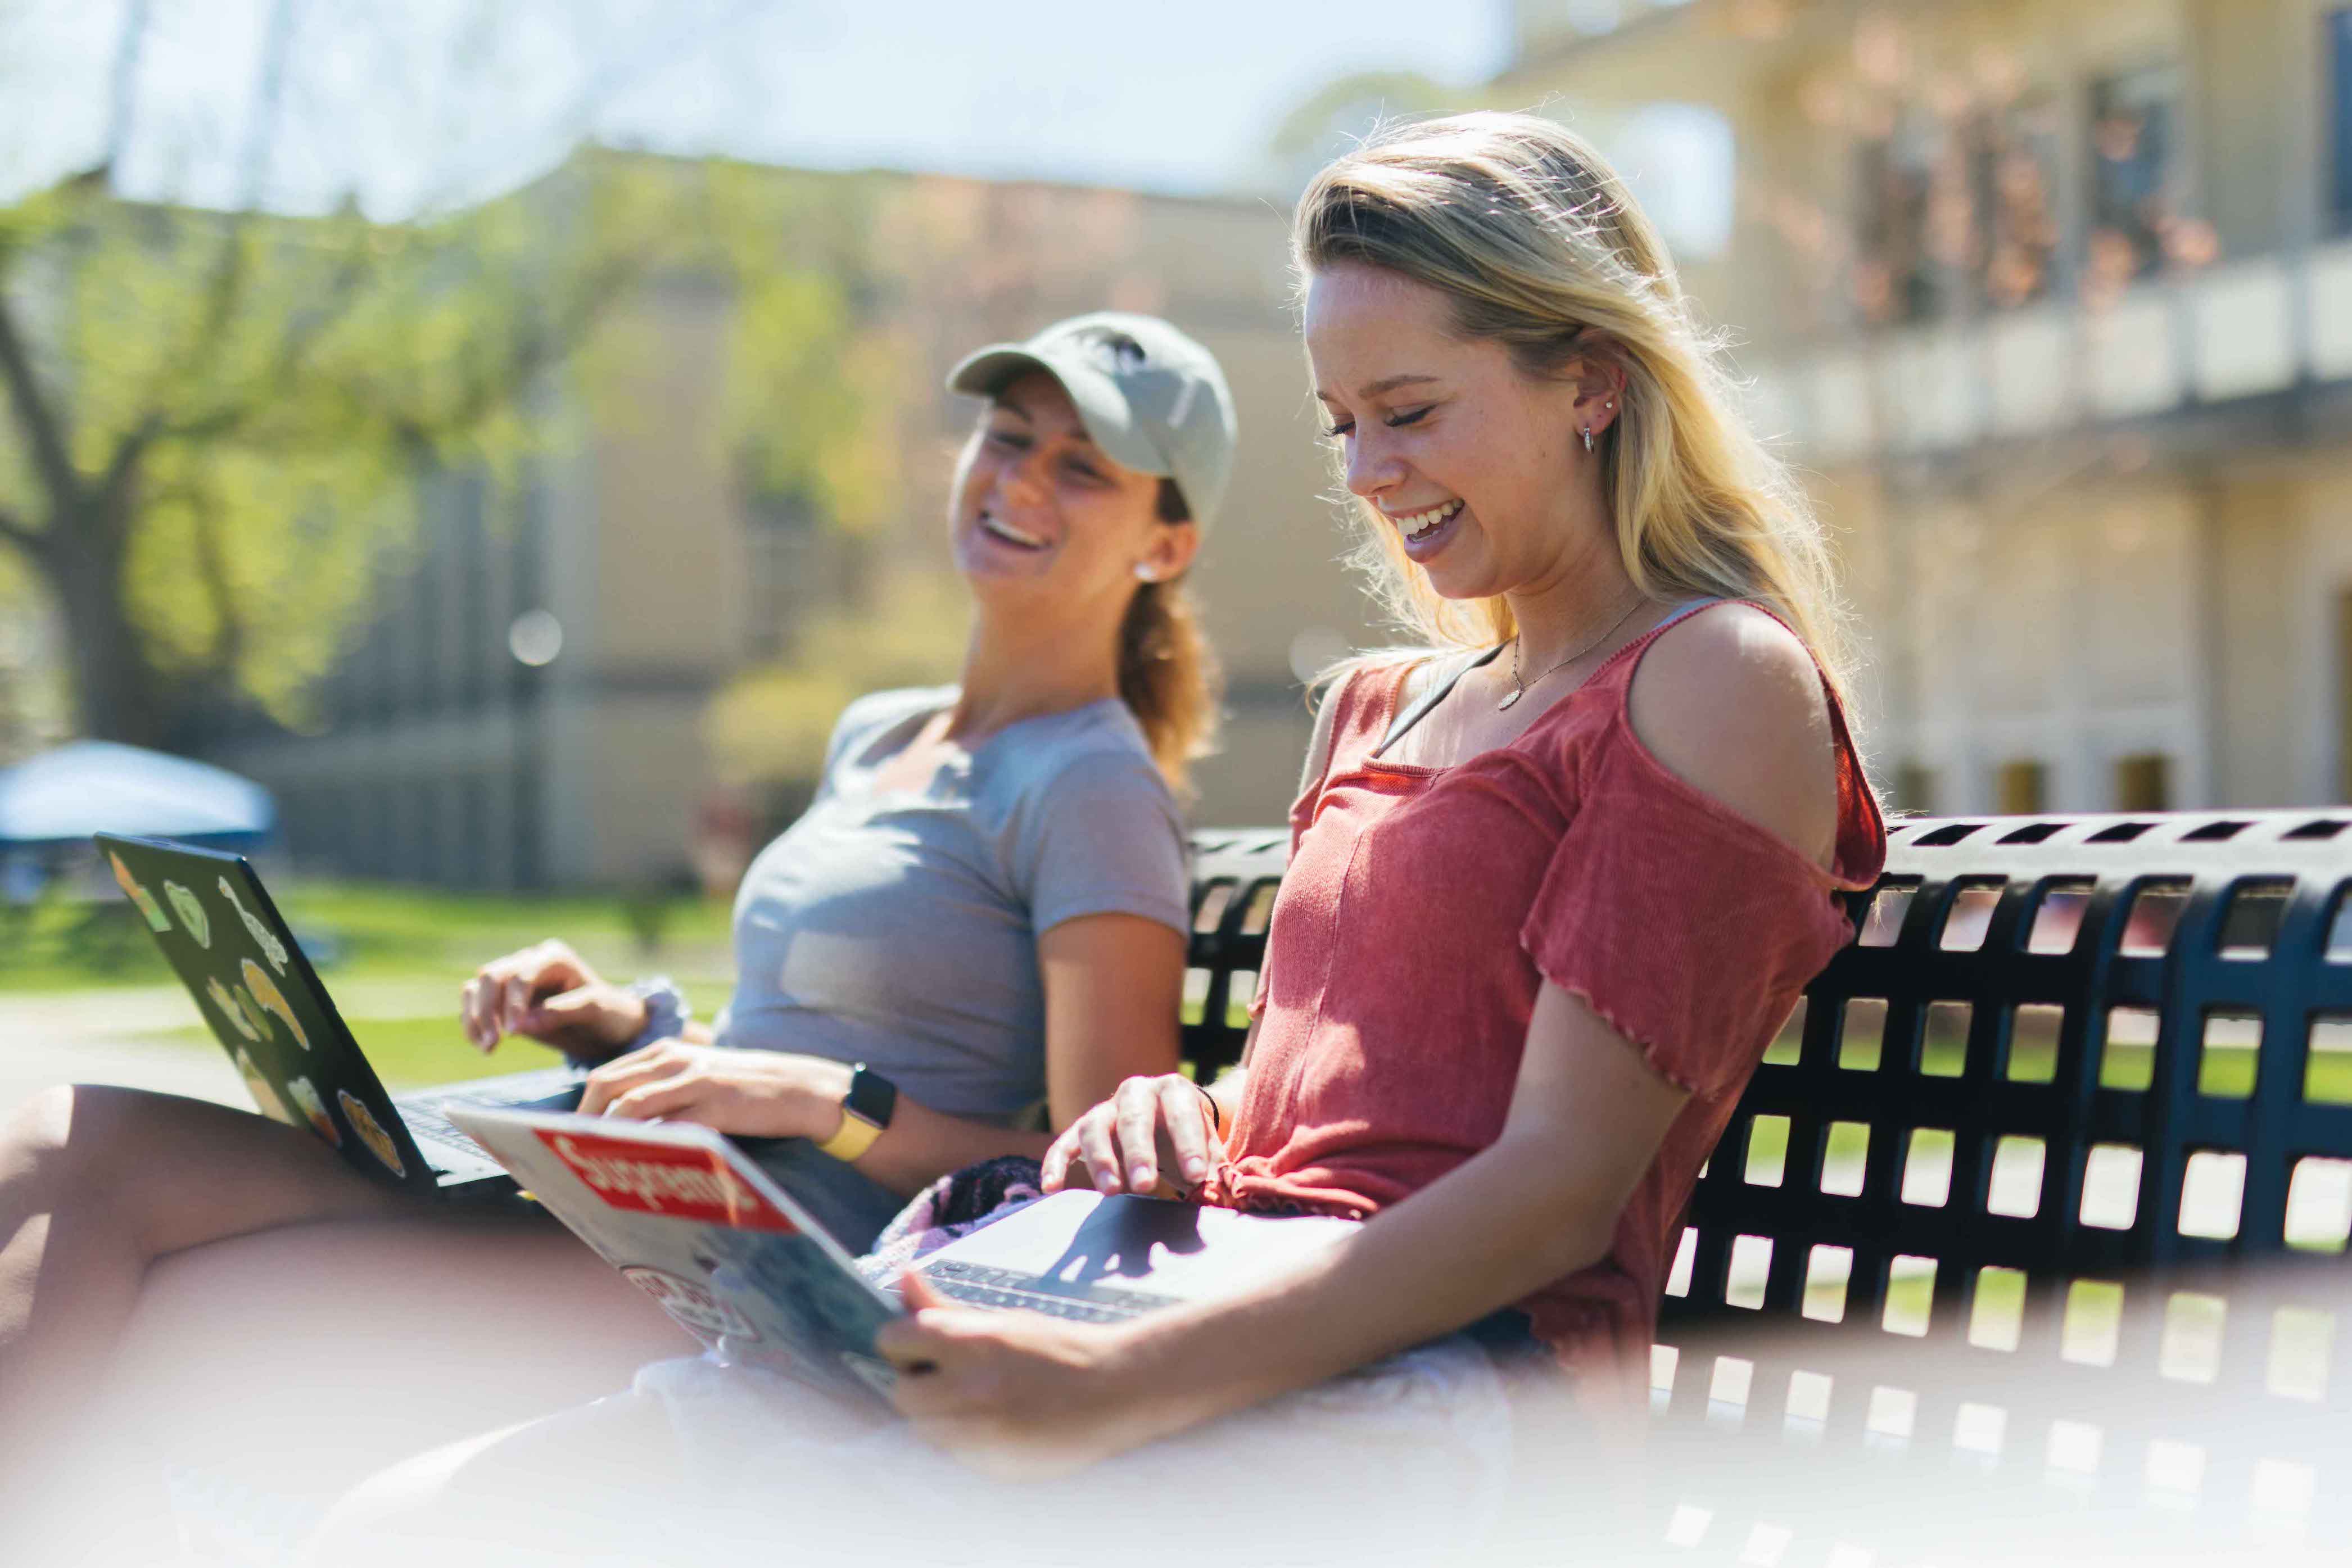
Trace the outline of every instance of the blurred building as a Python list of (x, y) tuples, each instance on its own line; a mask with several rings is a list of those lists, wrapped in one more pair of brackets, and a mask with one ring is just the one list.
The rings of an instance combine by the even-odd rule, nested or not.
[(1198, 821), (1280, 821), (1309, 727), (1295, 662), (1318, 661), (1367, 636), (1360, 595), (1332, 561), (1342, 548), (1289, 308), (1285, 217), (1264, 203), (1177, 200), (1116, 191), (862, 173), (837, 178), (875, 182), (877, 247), (891, 262), (862, 307), (905, 359), (898, 425), (897, 521), (878, 531), (845, 531), (793, 499), (765, 496), (719, 439), (737, 303), (727, 291), (671, 278), (623, 308), (640, 360), (619, 386), (572, 376), (549, 393), (543, 417), (560, 437), (513, 487), (460, 472), (430, 478), (416, 548), (383, 566), (372, 618), (326, 681), (320, 733), (224, 735), (209, 754), (277, 790), (298, 858), (340, 873), (485, 887), (639, 886), (679, 876), (708, 836), (757, 834), (793, 798), (790, 779), (731, 779), (711, 753), (706, 716), (715, 697), (747, 669), (815, 657), (803, 639), (814, 616), (877, 603), (898, 562), (946, 568), (944, 510), (952, 459), (979, 410), (940, 384), (963, 352), (1082, 310), (1115, 307), (1165, 313), (1218, 353), (1235, 389), (1244, 438), (1233, 487), (1192, 579), (1229, 673), (1226, 751), (1199, 770)]
[[(2302, 0), (1516, 0), (1517, 53), (1484, 99), (1560, 114), (1611, 151), (1666, 231), (1706, 315), (1732, 332), (1757, 418), (1801, 465), (1839, 539), (1858, 617), (1872, 765), (1900, 804), (1949, 811), (2314, 802), (2352, 794), (2352, 6)], [(1242, 468), (1195, 579), (1230, 674), (1227, 750), (1200, 771), (1202, 822), (1278, 821), (1307, 728), (1297, 674), (1375, 633), (1348, 578), (1290, 313), (1282, 215), (1275, 206), (1025, 183), (866, 174), (888, 275), (864, 303), (901, 359), (893, 521), (862, 533), (760, 491), (717, 441), (736, 304), (726, 292), (675, 279), (628, 306), (652, 352), (620, 397), (560, 388), (548, 414), (569, 436), (510, 491), (460, 474), (434, 479), (418, 549), (384, 569), (374, 620), (330, 679), (322, 735), (225, 737), (214, 755), (278, 790), (298, 854), (352, 872), (494, 886), (638, 884), (681, 872), (700, 835), (744, 812), (707, 722), (713, 700), (748, 670), (807, 663), (812, 625), (880, 599), (906, 562), (937, 564), (950, 457), (974, 412), (938, 382), (965, 349), (1104, 304), (1165, 312), (1223, 357), (1242, 407)], [(766, 779), (752, 814), (772, 820), (792, 794)]]
[(1873, 763), (1902, 804), (1959, 811), (2304, 803), (2352, 798), (2352, 6), (2315, 0), (1517, 0), (1517, 60), (1486, 95), (1497, 108), (1547, 106), (1609, 148), (1668, 230), (1706, 315), (1734, 331), (1759, 422), (1783, 437), (1841, 537), (1864, 636)]

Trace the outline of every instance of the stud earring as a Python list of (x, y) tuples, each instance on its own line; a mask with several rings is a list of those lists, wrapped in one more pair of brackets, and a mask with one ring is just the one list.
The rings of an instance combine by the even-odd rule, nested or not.
[(1594, 450), (1594, 442), (1591, 428), (1588, 425), (1581, 428), (1582, 440), (1584, 448), (1589, 455)]
[(1159, 580), (1157, 571), (1147, 563), (1139, 563), (1134, 569), (1136, 579), (1145, 583), (1154, 583)]

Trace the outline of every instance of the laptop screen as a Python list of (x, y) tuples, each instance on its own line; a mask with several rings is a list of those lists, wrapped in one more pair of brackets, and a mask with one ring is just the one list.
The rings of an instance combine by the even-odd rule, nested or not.
[(161, 841), (99, 834), (97, 842), (114, 875), (265, 1114), (291, 1125), (306, 1126), (366, 1175), (430, 1189), (436, 1179), (252, 868), (242, 857)]

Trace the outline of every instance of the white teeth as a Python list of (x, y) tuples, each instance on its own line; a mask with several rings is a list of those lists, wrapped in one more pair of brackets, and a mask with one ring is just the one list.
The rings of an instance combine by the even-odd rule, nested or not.
[(1421, 513), (1397, 517), (1392, 519), (1409, 540), (1418, 538), (1452, 518), (1465, 504), (1457, 499)]
[(1004, 523), (991, 514), (983, 513), (980, 520), (983, 530), (1024, 548), (1043, 549), (1045, 541), (1024, 533)]

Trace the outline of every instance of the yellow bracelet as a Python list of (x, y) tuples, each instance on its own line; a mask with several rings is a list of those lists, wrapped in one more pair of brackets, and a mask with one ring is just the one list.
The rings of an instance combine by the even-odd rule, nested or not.
[(840, 1126), (832, 1135), (816, 1145), (820, 1152), (845, 1164), (853, 1163), (869, 1150), (881, 1134), (884, 1128), (850, 1111), (845, 1104)]

